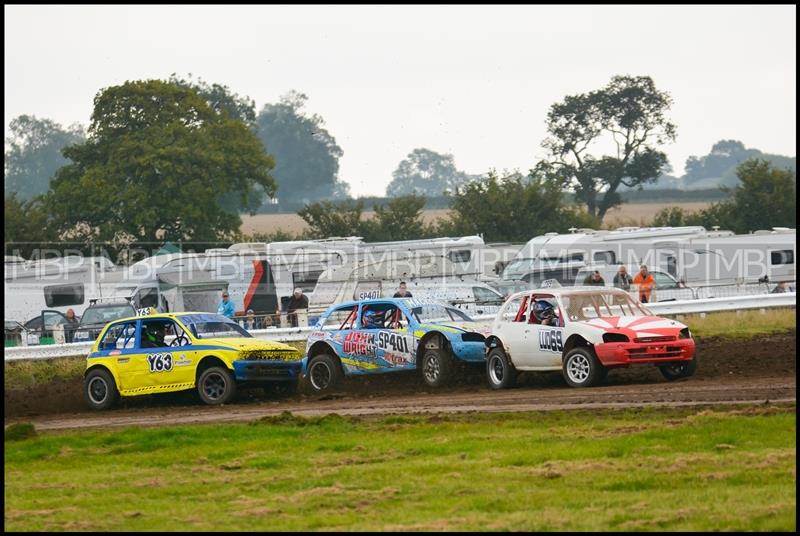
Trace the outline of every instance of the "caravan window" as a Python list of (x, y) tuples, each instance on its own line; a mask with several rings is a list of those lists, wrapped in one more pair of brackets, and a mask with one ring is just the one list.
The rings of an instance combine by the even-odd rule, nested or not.
[(293, 273), (293, 284), (294, 288), (301, 288), (304, 293), (310, 293), (314, 291), (318, 280), (323, 270), (316, 270), (318, 271), (296, 272)]
[(616, 257), (614, 251), (599, 251), (593, 253), (593, 261), (597, 263), (602, 263), (610, 265), (616, 263)]
[(43, 290), (46, 304), (49, 307), (54, 307), (76, 305), (84, 304), (84, 286), (82, 282), (78, 284), (45, 286)]
[(471, 250), (459, 250), (457, 251), (449, 251), (447, 255), (449, 259), (453, 262), (462, 263), (466, 263), (470, 261), (471, 257)]
[(137, 308), (145, 308), (149, 307), (158, 308), (158, 290), (154, 287), (150, 288), (142, 289), (137, 294), (134, 300)]
[(770, 251), (771, 265), (794, 264), (794, 250), (778, 250), (776, 251)]

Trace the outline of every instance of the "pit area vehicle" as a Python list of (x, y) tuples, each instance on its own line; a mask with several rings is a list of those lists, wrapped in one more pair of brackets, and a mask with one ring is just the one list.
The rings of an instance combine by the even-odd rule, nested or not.
[[(491, 387), (497, 389), (513, 386), (520, 371), (561, 371), (568, 385), (575, 387), (593, 386), (603, 380), (610, 369), (641, 364), (656, 365), (667, 380), (675, 380), (693, 375), (697, 365), (694, 341), (688, 327), (674, 320), (655, 316), (643, 305), (621, 289), (597, 287), (573, 287), (534, 289), (513, 294), (498, 313), (486, 342), (488, 380)], [(549, 312), (549, 324), (542, 324), (541, 311)]]
[(306, 389), (312, 393), (321, 393), (333, 390), (345, 375), (373, 374), (418, 369), (428, 387), (439, 387), (449, 382), (455, 375), (457, 362), (483, 364), (485, 335), (489, 330), (480, 326), (463, 312), (451, 306), (409, 298), (359, 300), (331, 306), (323, 313), (308, 340), (302, 375)]
[(261, 385), (268, 389), (275, 382), (297, 382), (300, 373), (302, 353), (293, 347), (278, 342), (256, 339), (231, 319), (217, 314), (188, 312), (169, 314), (154, 314), (123, 319), (109, 323), (96, 340), (88, 356), (84, 379), (84, 394), (89, 407), (99, 410), (108, 409), (121, 397), (195, 389), (203, 402), (210, 405), (224, 404), (233, 398), (238, 386), (246, 383)]

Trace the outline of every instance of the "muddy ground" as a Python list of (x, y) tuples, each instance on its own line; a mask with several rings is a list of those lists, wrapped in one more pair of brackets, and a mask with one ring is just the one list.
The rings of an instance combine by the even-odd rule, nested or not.
[(287, 410), (300, 414), (338, 413), (357, 414), (427, 411), (496, 411), (530, 409), (550, 409), (580, 405), (584, 407), (628, 405), (780, 400), (794, 400), (796, 395), (796, 334), (792, 332), (739, 341), (712, 338), (698, 341), (698, 370), (694, 377), (676, 382), (666, 382), (654, 366), (643, 366), (612, 370), (603, 385), (588, 389), (574, 389), (567, 387), (560, 373), (522, 373), (517, 388), (495, 392), (488, 388), (482, 367), (464, 368), (455, 384), (438, 390), (425, 388), (417, 374), (412, 372), (347, 379), (339, 392), (323, 397), (281, 392), (266, 393), (259, 388), (241, 389), (234, 403), (214, 408), (203, 406), (192, 392), (147, 396), (125, 399), (112, 411), (99, 413), (86, 409), (80, 379), (61, 381), (22, 390), (7, 389), (4, 394), (6, 424), (26, 419), (45, 429), (136, 424), (158, 424), (247, 420)]

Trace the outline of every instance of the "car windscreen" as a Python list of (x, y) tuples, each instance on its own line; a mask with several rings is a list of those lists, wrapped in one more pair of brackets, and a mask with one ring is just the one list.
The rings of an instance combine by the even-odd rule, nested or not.
[(130, 304), (122, 304), (124, 305), (106, 306), (91, 308), (87, 309), (84, 314), (81, 321), (82, 325), (104, 324), (112, 321), (128, 317), (137, 316), (135, 311)]
[(472, 322), (473, 320), (464, 313), (454, 308), (436, 304), (424, 304), (412, 308), (411, 311), (417, 322), (424, 323), (449, 322), (455, 321), (462, 322)]
[(179, 316), (180, 320), (192, 333), (197, 339), (230, 336), (252, 337), (252, 335), (232, 320), (224, 316), (213, 314), (199, 314), (197, 315), (189, 315)]
[(651, 312), (638, 302), (625, 293), (594, 292), (588, 293), (562, 294), (561, 299), (568, 318), (573, 321), (578, 321), (607, 316), (652, 316)]

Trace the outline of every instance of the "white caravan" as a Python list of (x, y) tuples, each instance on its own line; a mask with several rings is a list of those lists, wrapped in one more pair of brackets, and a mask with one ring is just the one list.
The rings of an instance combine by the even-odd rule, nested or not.
[(71, 307), (79, 317), (89, 305), (91, 299), (108, 296), (112, 287), (123, 278), (124, 270), (105, 257), (86, 257), (72, 255), (60, 258), (30, 261), (6, 256), (4, 267), (4, 293), (5, 299), (4, 320), (23, 323), (41, 314), (43, 310), (52, 310), (64, 313)]
[(452, 305), (471, 314), (489, 314), (495, 312), (503, 300), (503, 296), (482, 281), (478, 274), (459, 274), (460, 268), (449, 256), (425, 255), (418, 252), (397, 252), (391, 256), (375, 262), (356, 261), (326, 270), (320, 277), (313, 292), (309, 297), (311, 313), (320, 313), (331, 305), (359, 299), (392, 297), (402, 282), (406, 282), (408, 290), (414, 298), (438, 301)]

